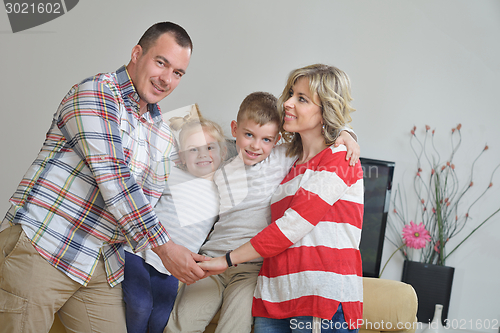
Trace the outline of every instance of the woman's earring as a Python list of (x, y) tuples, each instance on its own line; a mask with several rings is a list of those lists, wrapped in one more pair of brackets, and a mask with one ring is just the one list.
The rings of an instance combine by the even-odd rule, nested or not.
[(324, 135), (325, 131), (325, 127), (323, 124), (322, 127), (321, 134)]

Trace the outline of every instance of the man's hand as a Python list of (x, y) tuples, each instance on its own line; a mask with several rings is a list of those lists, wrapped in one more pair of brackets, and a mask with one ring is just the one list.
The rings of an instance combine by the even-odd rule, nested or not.
[(180, 281), (189, 285), (204, 277), (205, 274), (203, 270), (198, 266), (197, 261), (201, 261), (210, 260), (210, 258), (192, 252), (183, 246), (176, 244), (171, 240), (166, 243), (152, 249), (161, 259), (166, 269)]
[(335, 148), (341, 144), (345, 145), (347, 148), (346, 160), (350, 160), (349, 164), (350, 166), (354, 166), (357, 162), (359, 160), (360, 154), (360, 147), (359, 145), (353, 138), (349, 133), (349, 132), (345, 130), (341, 132), (339, 136), (334, 143)]

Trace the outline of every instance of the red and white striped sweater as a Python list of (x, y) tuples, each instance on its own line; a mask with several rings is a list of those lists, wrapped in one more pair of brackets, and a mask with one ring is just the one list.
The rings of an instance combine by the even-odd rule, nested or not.
[(330, 320), (337, 310), (339, 303), (342, 303), (345, 318), (351, 329), (357, 327), (362, 318), (362, 266), (359, 248), (363, 216), (363, 173), (359, 161), (354, 168), (348, 165), (345, 146), (334, 147), (330, 145), (307, 163), (294, 166), (282, 182), (273, 196), (271, 208), (273, 222), (251, 240), (252, 246), (265, 258), (259, 275), (253, 302), (253, 316), (265, 317), (279, 319), (300, 316), (312, 316)]

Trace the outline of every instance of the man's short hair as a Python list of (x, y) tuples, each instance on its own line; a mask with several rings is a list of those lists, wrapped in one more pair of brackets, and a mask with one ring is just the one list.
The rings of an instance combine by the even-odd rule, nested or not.
[(277, 108), (277, 98), (272, 94), (265, 92), (255, 92), (248, 95), (241, 103), (237, 117), (237, 121), (251, 120), (253, 121), (261, 126), (271, 122), (274, 123), (279, 127), (281, 122), (281, 118)]
[(178, 45), (184, 48), (189, 48), (192, 53), (193, 45), (191, 39), (185, 29), (178, 25), (174, 23), (170, 22), (159, 22), (150, 27), (143, 35), (140, 39), (138, 43), (142, 48), (144, 53), (147, 53), (149, 49), (153, 46), (159, 37), (166, 33), (168, 33), (172, 35)]

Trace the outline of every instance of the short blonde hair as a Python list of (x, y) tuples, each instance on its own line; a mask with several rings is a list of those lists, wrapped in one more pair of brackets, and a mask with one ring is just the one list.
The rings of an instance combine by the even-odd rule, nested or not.
[(311, 96), (317, 95), (320, 102), (319, 107), (321, 107), (324, 128), (323, 132), (324, 140), (327, 145), (333, 144), (343, 128), (348, 125), (351, 121), (350, 113), (355, 111), (350, 102), (352, 102), (350, 80), (346, 73), (335, 67), (322, 64), (315, 64), (297, 69), (291, 72), (286, 85), (278, 101), (278, 110), (281, 116), (280, 131), (285, 142), (290, 143), (287, 152), (287, 156), (296, 156), (302, 154), (302, 142), (299, 134), (288, 132), (283, 129), (284, 119), (284, 109), (283, 104), (289, 99), (291, 89), (298, 79), (303, 78), (307, 78), (309, 85)]

